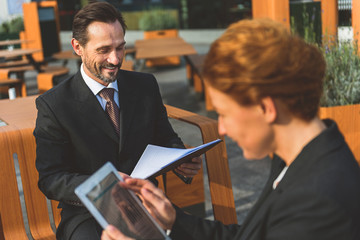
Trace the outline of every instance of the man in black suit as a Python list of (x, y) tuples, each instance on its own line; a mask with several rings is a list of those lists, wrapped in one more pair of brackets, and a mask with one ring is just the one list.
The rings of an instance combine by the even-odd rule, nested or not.
[[(164, 229), (171, 230), (170, 237), (174, 240), (196, 240), (201, 239), (224, 240), (228, 239), (249, 240), (360, 240), (360, 170), (358, 164), (334, 121), (328, 119), (322, 120), (318, 118), (318, 113), (325, 69), (325, 61), (321, 52), (316, 47), (293, 35), (282, 24), (266, 19), (242, 20), (231, 25), (220, 38), (212, 44), (203, 67), (208, 91), (214, 106), (219, 115), (219, 133), (230, 137), (242, 148), (244, 157), (248, 159), (260, 159), (269, 154), (273, 154), (271, 173), (261, 195), (241, 226), (235, 224), (226, 226), (219, 222), (206, 220), (192, 216), (174, 208), (161, 191), (148, 181), (126, 177), (124, 187), (130, 188), (142, 197), (144, 204), (152, 215)], [(111, 226), (103, 232), (102, 240), (117, 239), (129, 239)]]
[[(72, 45), (74, 50), (81, 58), (83, 63), (79, 72), (69, 79), (37, 98), (36, 103), (38, 115), (34, 132), (37, 145), (37, 151), (36, 166), (39, 173), (39, 188), (48, 198), (60, 201), (59, 207), (62, 208), (61, 221), (57, 231), (57, 239), (99, 239), (102, 230), (89, 213), (81, 204), (74, 193), (74, 189), (107, 161), (112, 162), (120, 172), (130, 174), (147, 145), (151, 144), (172, 147), (184, 148), (183, 143), (173, 130), (168, 120), (166, 110), (162, 101), (157, 83), (154, 75), (120, 70), (125, 52), (125, 42), (124, 37), (126, 25), (120, 13), (111, 5), (105, 2), (96, 2), (86, 6), (75, 16), (73, 24), (73, 34)], [(192, 163), (184, 164), (176, 169), (177, 174), (186, 182), (196, 174), (200, 167), (200, 158), (195, 158)], [(112, 96), (108, 99), (102, 95), (102, 91), (110, 91)]]

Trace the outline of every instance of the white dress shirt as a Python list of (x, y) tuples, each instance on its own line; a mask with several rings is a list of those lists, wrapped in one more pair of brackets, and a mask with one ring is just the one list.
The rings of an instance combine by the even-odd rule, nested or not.
[(87, 85), (96, 97), (98, 100), (103, 109), (105, 110), (106, 104), (106, 100), (101, 97), (100, 97), (98, 93), (104, 88), (112, 88), (115, 90), (114, 93), (114, 100), (118, 107), (119, 107), (119, 98), (118, 89), (117, 80), (111, 83), (107, 86), (105, 86), (94, 80), (86, 74), (83, 68), (84, 67), (82, 63), (80, 69), (82, 77)]

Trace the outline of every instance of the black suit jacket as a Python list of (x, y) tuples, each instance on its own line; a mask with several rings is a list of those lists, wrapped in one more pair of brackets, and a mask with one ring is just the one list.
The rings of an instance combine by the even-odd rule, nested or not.
[(119, 100), (120, 110), (120, 137), (118, 137), (106, 113), (102, 108), (94, 95), (83, 80), (80, 72), (37, 98), (36, 103), (38, 113), (34, 135), (36, 139), (37, 147), (36, 167), (39, 173), (39, 188), (48, 198), (60, 201), (59, 207), (63, 208), (59, 230), (66, 221), (72, 221), (71, 225), (75, 228), (77, 224), (90, 216), (85, 207), (75, 206), (80, 202), (74, 193), (74, 189), (105, 163), (109, 161), (113, 163), (119, 171), (130, 174), (147, 145), (151, 144), (172, 147), (183, 147), (182, 143), (168, 121), (166, 110), (162, 101), (157, 83), (153, 75), (120, 70), (118, 77)]
[(186, 214), (178, 210), (176, 220), (171, 233), (171, 239), (230, 239), (253, 240), (331, 240), (360, 240), (360, 171), (357, 163), (334, 122), (326, 121), (328, 128), (308, 144), (289, 167), (284, 177), (275, 190), (272, 189), (272, 184), (285, 165), (283, 161), (276, 156), (272, 161), (272, 167), (269, 179), (259, 199), (246, 218), (242, 226), (236, 225), (225, 226), (218, 222), (206, 221)]

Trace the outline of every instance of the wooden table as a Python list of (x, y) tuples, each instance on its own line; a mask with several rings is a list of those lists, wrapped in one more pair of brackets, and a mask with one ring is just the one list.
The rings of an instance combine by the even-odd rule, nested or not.
[(150, 39), (139, 40), (135, 41), (135, 48), (136, 50), (135, 59), (139, 60), (140, 59), (151, 59), (164, 57), (175, 56), (181, 56), (195, 54), (197, 53), (193, 46), (185, 41), (179, 37), (172, 38)]
[(58, 60), (67, 60), (71, 59), (76, 60), (82, 59), (76, 54), (75, 54), (73, 50), (66, 50), (64, 51), (63, 51), (53, 54), (53, 58), (57, 59)]
[(35, 61), (33, 57), (32, 56), (33, 53), (39, 52), (42, 50), (40, 49), (14, 49), (12, 50), (0, 50), (0, 62), (4, 62), (7, 60), (12, 58), (25, 56), (28, 60), (30, 64), (34, 66), (35, 69), (39, 72), (41, 72), (41, 63)]
[(136, 64), (139, 70), (143, 69), (146, 60), (157, 59), (165, 57), (178, 57), (195, 54), (197, 53), (193, 46), (185, 41), (180, 37), (170, 37), (172, 38), (149, 39), (139, 40), (135, 41), (135, 50), (136, 48), (135, 59), (141, 63)]
[(39, 96), (35, 95), (35, 96), (26, 97), (22, 98), (18, 98), (11, 100), (6, 99), (0, 100), (0, 120), (7, 125), (4, 126), (0, 126), (0, 132), (8, 131), (10, 129), (18, 129), (18, 130), (26, 128), (34, 129), (37, 112), (35, 105), (35, 99)]
[(42, 50), (40, 49), (14, 49), (12, 50), (0, 50), (0, 58), (6, 59), (16, 57), (23, 56), (27, 56), (37, 52), (39, 52)]
[(0, 41), (0, 46), (9, 46), (18, 44), (27, 43), (31, 41), (32, 40), (23, 40), (19, 39), (15, 39), (13, 40), (6, 40)]
[(76, 55), (73, 50), (66, 50), (64, 51), (63, 51), (53, 54), (52, 57), (57, 60), (63, 61), (63, 66), (65, 67), (68, 63), (69, 60), (76, 60), (78, 65), (79, 66), (80, 66), (82, 61), (81, 60), (80, 56)]

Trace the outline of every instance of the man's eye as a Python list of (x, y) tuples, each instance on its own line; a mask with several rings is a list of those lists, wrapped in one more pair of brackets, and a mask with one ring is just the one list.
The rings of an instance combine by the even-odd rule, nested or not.
[(103, 54), (107, 53), (109, 51), (106, 49), (101, 49), (97, 51), (98, 53)]

